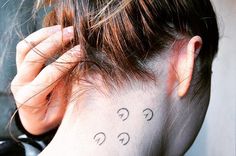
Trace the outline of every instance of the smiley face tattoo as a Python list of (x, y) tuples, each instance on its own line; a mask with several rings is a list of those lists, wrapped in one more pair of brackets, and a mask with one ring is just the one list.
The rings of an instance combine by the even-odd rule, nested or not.
[(147, 108), (143, 110), (143, 114), (146, 120), (147, 121), (151, 121), (152, 120), (154, 115), (153, 111), (149, 108)]
[(97, 142), (97, 145), (101, 146), (106, 140), (106, 135), (104, 134), (106, 133), (100, 132), (96, 134), (93, 138), (95, 142), (96, 144)]
[(126, 145), (129, 143), (130, 139), (130, 137), (128, 133), (124, 132), (122, 133), (120, 133), (117, 137), (120, 143), (125, 146)]
[(129, 116), (129, 110), (126, 108), (120, 108), (117, 112), (118, 115), (121, 119), (123, 121), (127, 120)]
[[(117, 138), (121, 145), (125, 146), (126, 145), (130, 142), (130, 136), (127, 132), (124, 132), (120, 133), (117, 137)], [(129, 110), (126, 108), (121, 108), (116, 112), (119, 117), (123, 122), (127, 120), (129, 118), (130, 114)], [(106, 136), (104, 132), (100, 132), (95, 135), (94, 135), (93, 139), (97, 145), (101, 146), (106, 140)], [(147, 108), (142, 111), (143, 113), (144, 119), (147, 121), (151, 121), (153, 119), (154, 113), (152, 109), (148, 108)]]

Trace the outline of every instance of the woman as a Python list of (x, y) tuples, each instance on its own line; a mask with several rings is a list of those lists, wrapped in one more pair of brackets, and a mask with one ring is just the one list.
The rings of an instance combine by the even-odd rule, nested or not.
[(153, 155), (183, 155), (192, 144), (203, 122), (207, 109), (210, 95), (211, 67), (213, 59), (217, 52), (219, 35), (215, 13), (209, 0), (177, 0), (171, 1), (161, 0), (157, 1), (127, 0), (116, 1), (112, 0), (95, 1), (89, 0), (62, 0), (60, 1), (37, 1), (36, 8), (44, 4), (49, 4), (52, 8), (51, 12), (45, 17), (45, 28), (33, 33), (18, 44), (16, 61), (18, 73), (12, 82), (11, 88), (17, 105), (21, 121), (25, 129), (32, 134), (37, 135), (42, 134), (60, 125), (55, 137), (40, 155), (119, 155), (123, 156), (130, 155), (140, 156)]

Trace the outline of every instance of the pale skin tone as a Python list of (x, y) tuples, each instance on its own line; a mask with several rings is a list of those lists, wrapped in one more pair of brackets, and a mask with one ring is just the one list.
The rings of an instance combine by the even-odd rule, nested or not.
[[(65, 110), (66, 105), (61, 92), (54, 92), (55, 99), (61, 98), (57, 101), (52, 101), (48, 104), (47, 97), (57, 86), (57, 90), (61, 90), (63, 86), (63, 82), (56, 81), (65, 75), (69, 70), (76, 65), (72, 63), (68, 64), (64, 64), (64, 66), (59, 66), (55, 63), (50, 64), (42, 70), (41, 70), (45, 63), (46, 63), (47, 59), (42, 57), (42, 55), (48, 56), (48, 58), (53, 56), (61, 47), (62, 43), (61, 42), (63, 37), (64, 44), (68, 43), (73, 37), (73, 27), (65, 28), (62, 32), (60, 26), (55, 26), (50, 28), (44, 28), (35, 33), (32, 34), (22, 41), (17, 45), (17, 55), (16, 59), (17, 69), (17, 74), (12, 82), (11, 89), (14, 95), (17, 107), (21, 107), (19, 114), (21, 118), (21, 121), (25, 128), (31, 133), (37, 135), (45, 132), (51, 129), (56, 127), (61, 121)], [(80, 48), (77, 46), (67, 52), (58, 59), (57, 62), (75, 62), (79, 60), (78, 56), (72, 54)], [(34, 51), (39, 50), (42, 54), (40, 55)], [(29, 43), (32, 43), (37, 46), (32, 48), (33, 46)], [(46, 103), (49, 107), (45, 107)]]
[[(37, 54), (33, 49), (37, 49), (45, 55), (51, 57), (61, 48), (62, 35), (64, 44), (73, 39), (73, 28), (69, 27), (62, 30), (59, 25), (54, 27), (44, 28), (32, 34), (25, 39), (27, 42), (23, 41), (18, 44), (17, 49), (17, 74), (12, 83), (11, 87), (19, 112), (21, 121), (26, 130), (35, 135), (41, 134), (60, 125), (57, 133), (52, 141), (40, 155), (99, 155), (103, 156), (116, 155), (124, 156), (133, 155), (154, 155), (158, 154), (167, 155), (180, 155), (184, 153), (191, 144), (200, 128), (203, 121), (207, 105), (203, 107), (192, 105), (194, 104), (185, 105), (190, 91), (195, 61), (202, 44), (201, 38), (197, 36), (188, 39), (187, 37), (183, 47), (174, 50), (170, 49), (167, 56), (164, 56), (157, 61), (154, 58), (150, 63), (150, 68), (164, 71), (162, 77), (157, 84), (149, 83), (142, 83), (138, 81), (132, 82), (131, 86), (127, 86), (115, 92), (109, 92), (98, 77), (93, 80), (95, 85), (107, 94), (104, 94), (98, 90), (93, 89), (74, 100), (73, 95), (68, 101), (65, 99), (63, 89), (65, 85), (62, 81), (55, 81), (67, 74), (69, 70), (75, 66), (75, 62), (80, 61), (80, 51), (79, 46), (74, 47), (58, 58), (57, 62), (73, 62), (58, 67), (55, 62), (48, 65), (42, 70), (42, 68), (48, 60)], [(73, 92), (75, 90), (80, 91), (81, 86), (76, 84), (72, 84)], [(53, 92), (50, 102), (47, 101), (47, 96)], [(124, 111), (123, 116), (119, 114), (119, 110)], [(34, 43), (35, 47), (29, 46), (29, 43)], [(205, 97), (206, 104), (210, 97)], [(103, 137), (96, 141), (98, 135)], [(163, 142), (165, 142), (165, 148), (161, 147)], [(176, 67), (173, 73), (172, 66)], [(124, 141), (119, 140), (123, 136)]]

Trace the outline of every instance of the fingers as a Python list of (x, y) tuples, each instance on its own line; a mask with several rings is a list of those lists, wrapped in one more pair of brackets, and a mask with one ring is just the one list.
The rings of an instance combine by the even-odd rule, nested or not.
[(73, 27), (68, 27), (64, 29), (63, 28), (63, 32), (59, 31), (55, 33), (46, 39), (40, 42), (37, 46), (30, 50), (24, 58), (25, 59), (20, 61), (23, 62), (20, 64), (19, 62), (19, 69), (18, 67), (19, 75), (20, 76), (24, 77), (24, 81), (26, 82), (30, 82), (31, 81), (38, 75), (42, 68), (50, 57), (54, 56), (58, 51), (62, 49), (62, 46), (67, 44), (67, 43), (73, 39)]
[[(17, 103), (21, 104), (26, 103), (30, 103), (35, 104), (35, 102), (39, 103), (45, 103), (47, 95), (49, 95), (61, 79), (72, 69), (77, 65), (80, 60), (80, 58), (78, 54), (80, 54), (80, 46), (78, 45), (73, 48), (67, 52), (65, 53), (54, 62), (44, 68), (34, 80), (22, 89), (21, 88), (21, 93), (20, 93), (15, 97), (18, 97), (17, 102)], [(27, 92), (27, 96), (23, 94)], [(35, 101), (33, 103), (32, 99), (33, 100)]]
[(80, 46), (79, 45), (74, 47), (60, 57), (54, 62), (44, 68), (34, 80), (32, 83), (33, 84), (37, 84), (41, 83), (46, 84), (51, 84), (61, 78), (66, 74), (80, 61), (80, 57), (77, 55), (74, 54), (79, 54), (80, 48)]
[(27, 53), (34, 47), (39, 44), (39, 43), (47, 38), (53, 34), (61, 30), (61, 26), (59, 25), (57, 25), (55, 26), (43, 28), (33, 33), (23, 40), (17, 44), (16, 49), (17, 53), (16, 54), (16, 61), (17, 67), (19, 67)]

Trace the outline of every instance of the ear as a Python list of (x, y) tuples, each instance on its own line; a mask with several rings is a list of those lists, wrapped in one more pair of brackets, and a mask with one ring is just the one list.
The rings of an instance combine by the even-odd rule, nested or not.
[(179, 84), (178, 89), (178, 96), (181, 97), (185, 96), (190, 86), (190, 85), (192, 78), (194, 66), (195, 59), (198, 55), (201, 49), (202, 45), (202, 41), (201, 37), (197, 36), (192, 37), (187, 44), (186, 48), (183, 48), (179, 53), (176, 67), (178, 68), (176, 69), (177, 75), (177, 79)]

